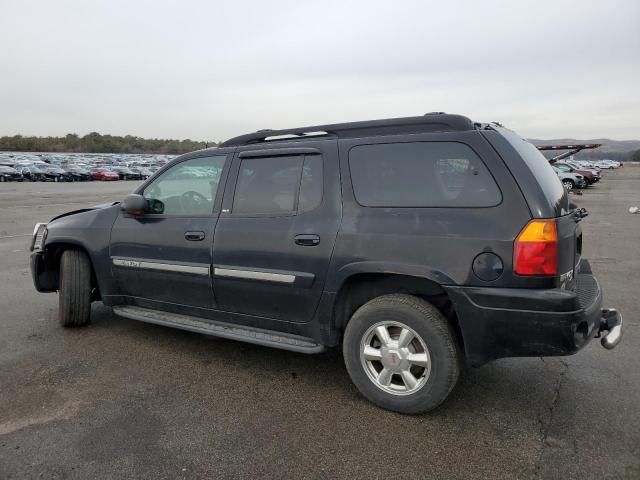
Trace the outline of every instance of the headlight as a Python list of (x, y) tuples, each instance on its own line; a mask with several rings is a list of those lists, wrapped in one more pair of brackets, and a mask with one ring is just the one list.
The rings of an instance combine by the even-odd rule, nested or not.
[(41, 249), (43, 245), (47, 235), (47, 223), (37, 223), (34, 228), (33, 234), (32, 241), (30, 248), (31, 251)]

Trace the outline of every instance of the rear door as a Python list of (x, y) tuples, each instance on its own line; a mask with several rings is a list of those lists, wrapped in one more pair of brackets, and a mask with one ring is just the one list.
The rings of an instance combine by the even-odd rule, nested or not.
[(337, 149), (337, 141), (324, 141), (308, 143), (304, 148), (243, 148), (236, 154), (225, 193), (222, 212), (215, 231), (213, 254), (214, 291), (220, 309), (235, 313), (299, 323), (310, 322), (320, 300), (340, 220), (341, 211)]

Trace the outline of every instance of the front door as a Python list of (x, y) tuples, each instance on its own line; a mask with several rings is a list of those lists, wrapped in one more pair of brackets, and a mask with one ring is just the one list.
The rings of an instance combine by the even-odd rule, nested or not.
[(130, 303), (151, 308), (197, 314), (197, 309), (211, 309), (216, 307), (211, 286), (211, 248), (221, 200), (221, 180), (224, 176), (227, 155), (210, 155), (186, 159), (170, 167), (138, 192), (146, 198), (149, 205), (149, 213), (141, 216), (133, 216), (121, 211), (112, 228), (110, 246), (112, 271), (120, 292)]
[(311, 321), (320, 300), (340, 220), (341, 208), (339, 189), (337, 143), (332, 141), (321, 141), (314, 147), (300, 148), (285, 148), (245, 147), (236, 154), (225, 193), (222, 212), (215, 231), (213, 258), (214, 264), (214, 289), (219, 309), (256, 318), (254, 325), (260, 326), (260, 317), (299, 323)]

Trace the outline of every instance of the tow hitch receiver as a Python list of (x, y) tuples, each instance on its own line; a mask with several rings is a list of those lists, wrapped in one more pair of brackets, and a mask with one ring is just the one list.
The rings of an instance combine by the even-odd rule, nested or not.
[[(616, 309), (603, 309), (601, 321), (597, 337), (601, 337), (601, 343), (603, 347), (610, 350), (616, 347), (620, 343), (622, 336), (622, 316)], [(607, 333), (603, 335), (604, 332), (608, 332)]]

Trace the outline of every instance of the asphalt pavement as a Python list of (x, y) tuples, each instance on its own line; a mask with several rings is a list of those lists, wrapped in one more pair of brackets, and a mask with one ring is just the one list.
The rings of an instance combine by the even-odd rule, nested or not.
[(605, 173), (604, 181), (573, 200), (591, 212), (583, 222), (584, 252), (604, 288), (606, 306), (616, 306), (624, 316), (624, 339), (615, 351), (605, 351), (596, 340), (575, 356), (560, 358), (503, 359), (465, 372), (450, 398), (434, 412), (414, 418), (384, 411), (367, 402), (350, 382), (338, 349), (312, 357), (122, 319), (100, 304), (93, 304), (91, 325), (66, 331), (56, 324), (57, 294), (36, 294), (30, 278), (28, 245), (33, 225), (66, 211), (122, 198), (135, 188), (136, 182), (54, 184), (32, 183), (0, 185), (0, 479), (51, 478), (294, 478), (565, 479), (640, 479), (640, 221), (640, 216), (628, 213), (629, 206), (640, 205), (640, 167), (629, 166)]

